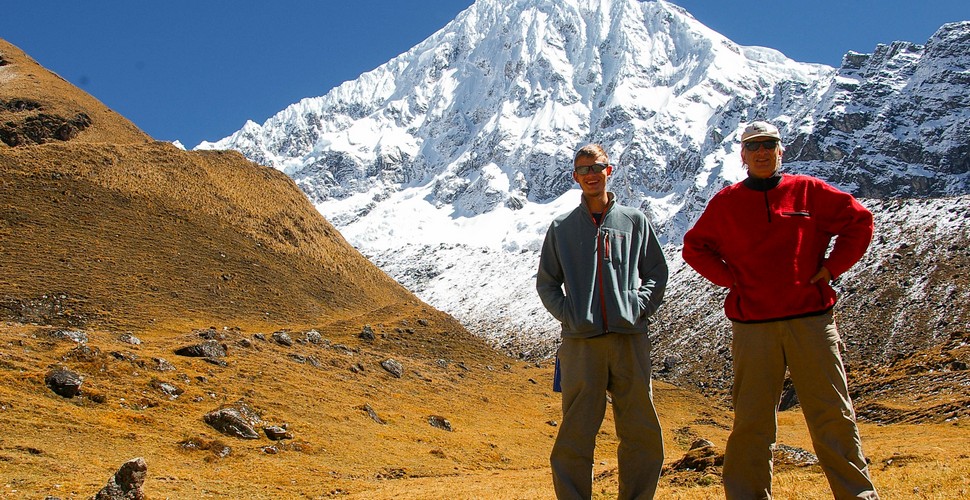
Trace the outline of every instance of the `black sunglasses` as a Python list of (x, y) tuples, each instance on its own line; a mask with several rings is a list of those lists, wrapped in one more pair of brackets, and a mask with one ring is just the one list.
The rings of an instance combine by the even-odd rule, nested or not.
[(776, 148), (778, 144), (778, 140), (765, 140), (763, 141), (753, 141), (744, 143), (744, 147), (749, 151), (756, 151), (760, 148), (771, 150)]
[(600, 173), (612, 165), (605, 163), (594, 163), (593, 165), (587, 166), (581, 166), (575, 167), (574, 172), (579, 175), (586, 175), (591, 171), (595, 173)]

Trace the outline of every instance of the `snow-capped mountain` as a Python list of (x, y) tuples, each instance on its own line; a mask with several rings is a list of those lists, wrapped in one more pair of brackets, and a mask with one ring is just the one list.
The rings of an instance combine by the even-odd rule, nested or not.
[[(320, 97), (303, 98), (260, 125), (252, 122), (220, 142), (199, 144), (198, 149), (231, 149), (289, 174), (351, 243), (409, 289), (501, 348), (527, 356), (547, 355), (558, 339), (558, 326), (540, 304), (533, 287), (539, 247), (549, 221), (580, 202), (569, 173), (573, 151), (586, 142), (603, 143), (618, 168), (611, 183), (621, 202), (645, 210), (661, 234), (675, 271), (679, 269), (677, 244), (714, 192), (744, 176), (738, 149), (739, 132), (750, 119), (768, 119), (779, 125), (786, 140), (786, 170), (813, 173), (861, 196), (941, 196), (967, 193), (970, 150), (968, 91), (970, 22), (947, 24), (923, 46), (902, 42), (877, 47), (873, 55), (847, 53), (841, 68), (795, 62), (770, 48), (741, 46), (704, 26), (681, 8), (663, 1), (611, 0), (479, 0), (445, 27), (407, 52)], [(677, 279), (693, 271), (676, 272), (671, 287), (683, 286)], [(677, 335), (688, 335), (692, 325), (679, 325)]]

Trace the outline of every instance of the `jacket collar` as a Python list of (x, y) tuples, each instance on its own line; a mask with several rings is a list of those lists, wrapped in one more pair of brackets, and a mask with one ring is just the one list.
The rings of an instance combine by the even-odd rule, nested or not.
[(782, 174), (776, 171), (772, 176), (764, 179), (750, 176), (743, 180), (743, 184), (748, 188), (757, 191), (765, 192), (778, 186), (782, 179)]
[[(615, 194), (612, 192), (607, 192), (608, 202), (605, 208), (602, 213), (608, 213), (615, 203)], [(585, 208), (587, 212), (592, 213), (586, 199), (584, 195), (581, 194), (581, 206)]]

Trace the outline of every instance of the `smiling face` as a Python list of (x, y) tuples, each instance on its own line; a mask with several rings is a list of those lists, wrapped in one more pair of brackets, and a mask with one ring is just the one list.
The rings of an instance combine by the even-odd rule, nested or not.
[[(741, 153), (742, 161), (747, 166), (750, 177), (767, 178), (772, 176), (781, 165), (783, 149), (779, 141), (762, 137), (763, 138), (753, 139), (742, 144)], [(765, 149), (766, 143), (774, 142), (774, 147), (769, 149)], [(748, 148), (757, 143), (759, 146), (755, 151)]]
[(608, 163), (608, 158), (604, 155), (578, 155), (574, 162), (573, 178), (580, 186), (584, 195), (590, 200), (603, 200), (607, 199), (607, 180), (612, 171), (612, 165), (598, 172), (590, 168), (587, 174), (580, 174), (575, 171), (575, 168), (584, 167), (590, 167), (597, 163), (604, 164)]

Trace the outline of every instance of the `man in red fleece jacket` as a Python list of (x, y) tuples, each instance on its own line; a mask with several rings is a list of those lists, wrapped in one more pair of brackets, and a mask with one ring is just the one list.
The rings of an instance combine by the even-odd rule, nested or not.
[[(717, 193), (684, 238), (683, 260), (710, 281), (729, 290), (724, 306), (726, 316), (732, 321), (732, 352), (735, 376), (732, 395), (735, 411), (734, 426), (726, 446), (723, 480), (727, 499), (771, 499), (772, 449), (776, 436), (776, 413), (787, 369), (795, 386), (820, 463), (836, 498), (875, 499), (879, 497), (870, 479), (848, 390), (841, 352), (844, 347), (832, 315), (837, 296), (829, 283), (856, 263), (866, 251), (873, 234), (873, 215), (851, 196), (814, 177), (778, 173), (783, 151), (779, 130), (770, 123), (755, 120), (742, 133), (741, 158), (748, 170), (748, 178)], [(826, 252), (834, 236), (835, 242), (827, 257)]]

